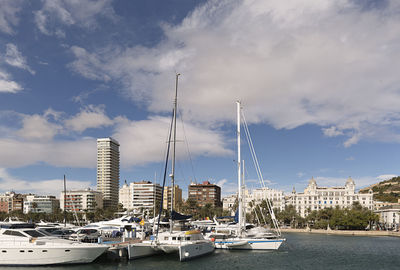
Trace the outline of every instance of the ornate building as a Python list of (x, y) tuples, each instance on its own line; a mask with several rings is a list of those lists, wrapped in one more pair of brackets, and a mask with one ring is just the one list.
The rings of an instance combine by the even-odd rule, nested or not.
[(355, 183), (352, 178), (349, 177), (346, 182), (344, 187), (318, 187), (314, 178), (310, 178), (308, 185), (303, 193), (296, 193), (295, 189), (287, 199), (286, 204), (290, 204), (295, 206), (297, 212), (303, 217), (307, 216), (310, 211), (327, 208), (339, 206), (341, 208), (348, 208), (352, 206), (354, 202), (359, 202), (361, 206), (365, 207), (373, 211), (373, 195), (371, 190), (366, 194), (355, 193)]

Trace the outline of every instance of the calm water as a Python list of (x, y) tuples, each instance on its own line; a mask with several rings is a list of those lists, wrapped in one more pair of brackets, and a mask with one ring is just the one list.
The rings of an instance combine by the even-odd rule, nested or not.
[[(34, 267), (35, 270), (105, 270), (115, 269), (130, 270), (135, 269), (139, 270), (150, 269), (164, 270), (169, 269), (186, 269), (190, 270), (205, 269), (231, 270), (236, 269), (249, 269), (253, 270), (260, 269), (371, 269), (400, 269), (400, 238), (388, 237), (371, 237), (337, 236), (310, 234), (299, 234), (291, 233), (285, 235), (287, 241), (279, 251), (268, 252), (246, 251), (231, 251), (217, 250), (214, 254), (187, 262), (179, 262), (178, 256), (168, 255), (163, 255), (145, 258), (133, 261), (111, 262), (103, 259), (97, 262), (87, 265), (83, 265), (52, 267)], [(10, 269), (28, 269), (19, 267), (1, 267), (1, 270)]]

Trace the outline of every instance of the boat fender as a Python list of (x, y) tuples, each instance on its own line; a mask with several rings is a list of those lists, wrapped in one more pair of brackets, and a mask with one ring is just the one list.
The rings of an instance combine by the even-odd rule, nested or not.
[(211, 241), (214, 242), (215, 242), (215, 238), (211, 238)]

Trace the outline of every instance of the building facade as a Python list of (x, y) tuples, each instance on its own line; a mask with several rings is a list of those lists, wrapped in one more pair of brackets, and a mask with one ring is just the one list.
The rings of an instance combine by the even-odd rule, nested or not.
[(257, 205), (262, 204), (260, 203), (264, 200), (269, 200), (270, 203), (273, 208), (276, 208), (280, 210), (284, 210), (285, 204), (284, 195), (283, 191), (279, 190), (271, 189), (267, 187), (263, 188), (261, 188), (252, 190), (250, 191), (246, 190), (245, 195), (246, 193), (246, 211), (249, 212)]
[(383, 225), (384, 229), (386, 229), (398, 231), (400, 227), (400, 205), (392, 205), (390, 206), (385, 206), (375, 211), (379, 216), (379, 222)]
[(139, 182), (134, 182), (129, 184), (125, 183), (119, 191), (119, 201), (123, 206), (126, 210), (140, 213), (144, 211), (148, 211), (152, 212), (156, 204), (161, 202), (162, 187), (158, 184), (155, 184), (149, 181), (143, 181)]
[(235, 204), (237, 204), (237, 194), (235, 194), (227, 196), (222, 199), (223, 210), (225, 211), (229, 211), (231, 214), (235, 214), (234, 213)]
[(97, 190), (103, 194), (103, 208), (117, 208), (119, 200), (119, 184), (120, 162), (119, 143), (115, 140), (111, 138), (101, 138), (97, 140)]
[(62, 191), (60, 197), (60, 206), (61, 210), (65, 210), (68, 212), (86, 212), (84, 211), (94, 212), (98, 208), (103, 208), (103, 195), (101, 192), (88, 189), (84, 190), (71, 190), (66, 192)]
[[(254, 210), (254, 208), (261, 204), (263, 200), (267, 200), (271, 203), (273, 208), (276, 208), (280, 210), (283, 210), (285, 206), (284, 194), (283, 191), (272, 189), (266, 188), (261, 188), (252, 190), (246, 189), (242, 192), (245, 199), (244, 202), (246, 206), (246, 212), (249, 213)], [(223, 206), (223, 210), (229, 211), (233, 213), (237, 203), (237, 194), (233, 194), (223, 198), (222, 202)]]
[(0, 212), (3, 212), (8, 213), (12, 211), (23, 211), (23, 205), (24, 199), (26, 195), (21, 194), (10, 191), (12, 192), (7, 192), (3, 194), (0, 194)]
[(192, 183), (189, 185), (188, 192), (188, 199), (190, 199), (196, 201), (199, 206), (202, 207), (206, 205), (206, 204), (210, 204), (215, 207), (218, 207), (222, 206), (221, 199), (221, 188), (213, 183), (212, 185), (209, 181), (205, 181), (201, 184)]
[[(164, 186), (163, 206), (163, 209), (170, 209), (172, 200), (171, 198), (172, 194), (172, 187), (171, 187), (166, 186), (165, 188)], [(173, 208), (176, 209), (177, 209), (177, 205), (182, 202), (182, 189), (180, 189), (178, 185), (174, 185), (174, 203)]]
[(23, 211), (25, 214), (30, 213), (54, 213), (56, 209), (58, 209), (60, 205), (60, 201), (54, 196), (44, 195), (45, 196), (39, 195), (27, 195), (25, 201), (24, 199), (24, 204)]
[(334, 208), (337, 206), (341, 208), (350, 208), (356, 201), (363, 207), (373, 210), (373, 195), (371, 190), (366, 194), (355, 193), (355, 184), (352, 178), (348, 178), (344, 187), (319, 187), (314, 179), (312, 177), (303, 193), (296, 193), (295, 189), (287, 199), (286, 204), (290, 204), (294, 206), (297, 212), (303, 217), (307, 216), (310, 211), (333, 207)]

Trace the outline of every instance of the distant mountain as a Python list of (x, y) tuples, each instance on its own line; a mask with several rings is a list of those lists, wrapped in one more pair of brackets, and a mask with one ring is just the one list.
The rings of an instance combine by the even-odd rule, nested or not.
[(359, 193), (367, 193), (371, 188), (372, 190), (374, 195), (373, 196), (374, 200), (378, 201), (389, 202), (398, 202), (398, 199), (400, 199), (400, 176), (399, 176), (388, 180), (386, 180), (362, 189), (360, 189)]

